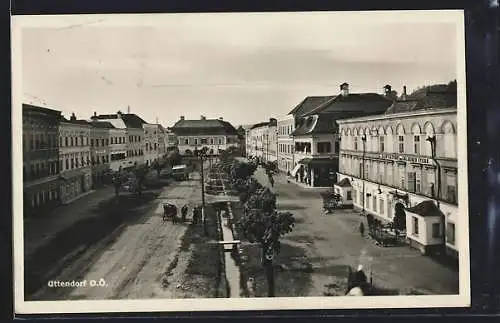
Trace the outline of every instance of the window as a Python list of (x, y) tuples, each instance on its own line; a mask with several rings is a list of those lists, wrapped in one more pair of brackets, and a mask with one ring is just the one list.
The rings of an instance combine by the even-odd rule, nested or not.
[(212, 144), (214, 144), (214, 140), (212, 137), (210, 140), (210, 144), (214, 145)]
[(66, 170), (70, 168), (69, 165), (69, 159), (66, 158), (65, 161), (65, 168)]
[(94, 139), (91, 139), (91, 145), (93, 148), (94, 144)]
[(414, 172), (408, 172), (408, 191), (413, 192), (417, 191), (416, 190), (416, 173)]
[(358, 139), (355, 135), (354, 140), (354, 150), (358, 150), (358, 140), (356, 139)]
[(416, 217), (412, 217), (412, 231), (413, 235), (418, 236), (419, 234), (419, 227), (418, 218)]
[(402, 135), (398, 136), (398, 141), (399, 153), (404, 153), (404, 136), (400, 136)]
[(335, 149), (334, 153), (338, 153), (340, 150), (340, 143), (341, 142), (337, 141), (335, 143), (334, 149)]
[(347, 191), (347, 195), (346, 199), (349, 201), (352, 200), (352, 195), (351, 191)]
[(385, 138), (384, 136), (380, 136), (379, 139), (379, 149), (381, 153), (385, 151), (385, 141), (384, 143)]
[(68, 144), (68, 137), (65, 137), (65, 145), (67, 148)]
[(318, 142), (317, 145), (317, 149), (318, 153), (327, 153), (331, 152), (331, 143), (329, 142)]
[(420, 137), (419, 135), (415, 135), (414, 138), (414, 154), (419, 155), (420, 153)]
[(206, 138), (202, 138), (201, 140), (201, 144), (207, 144), (207, 139)]
[(188, 139), (184, 139), (184, 144), (187, 145), (189, 144), (189, 140)]
[(194, 145), (197, 145), (198, 144), (198, 140), (196, 137), (194, 140)]
[(372, 203), (373, 209), (376, 213), (377, 211), (377, 199), (374, 195), (373, 197), (373, 201)]
[(415, 192), (417, 193), (421, 193), (421, 181), (420, 174), (421, 173), (417, 172), (415, 174)]
[(454, 245), (455, 243), (455, 224), (451, 222), (447, 222), (446, 229), (446, 241), (450, 244)]
[(457, 201), (456, 190), (455, 186), (449, 185), (447, 185), (447, 201), (451, 202), (452, 203), (456, 203)]
[(440, 223), (433, 223), (432, 226), (432, 238), (440, 238), (441, 236), (441, 227)]
[(379, 211), (381, 215), (384, 215), (385, 213), (384, 205), (384, 201), (385, 200), (381, 199), (379, 201)]

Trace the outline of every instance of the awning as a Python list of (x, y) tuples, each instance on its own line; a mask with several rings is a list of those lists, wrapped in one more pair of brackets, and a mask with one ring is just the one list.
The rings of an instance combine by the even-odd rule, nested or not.
[(330, 158), (305, 158), (298, 162), (301, 164), (312, 166), (334, 166), (334, 159)]
[(303, 165), (299, 162), (293, 169), (291, 172), (291, 176), (294, 177), (295, 177), (297, 173), (302, 166)]

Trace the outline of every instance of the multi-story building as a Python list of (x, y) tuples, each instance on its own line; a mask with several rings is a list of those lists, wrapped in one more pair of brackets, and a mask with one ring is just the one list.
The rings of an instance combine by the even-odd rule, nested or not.
[(247, 148), (249, 156), (258, 158), (262, 160), (264, 159), (266, 154), (265, 152), (267, 147), (266, 142), (266, 135), (268, 134), (268, 130), (269, 122), (262, 122), (253, 125), (247, 132)]
[(110, 129), (114, 128), (110, 122), (101, 122), (93, 121), (88, 124), (92, 125), (90, 138), (91, 154), (92, 186), (95, 187), (104, 184), (106, 174), (110, 168), (110, 151), (109, 147), (110, 143)]
[(293, 138), (291, 135), (295, 129), (295, 122), (294, 117), (291, 113), (277, 119), (277, 124), (278, 138), (277, 136), (278, 154), (277, 152), (278, 167), (281, 171), (286, 172), (291, 172), (294, 166), (294, 143)]
[(170, 127), (169, 127), (165, 129), (165, 138), (164, 136), (165, 144), (165, 148), (168, 152), (169, 151), (173, 149), (176, 149), (178, 145), (178, 140), (175, 134)]
[(456, 91), (442, 86), (423, 91), (405, 100), (395, 102), (384, 114), (337, 120), (341, 137), (339, 179), (336, 189), (343, 197), (346, 202), (352, 201), (355, 207), (374, 216), (384, 223), (392, 222), (399, 231), (404, 233), (413, 246), (417, 247), (424, 253), (445, 249), (452, 256), (458, 256), (458, 240), (467, 238), (459, 235), (460, 230), (456, 230), (458, 215), (457, 146)]
[(171, 129), (178, 141), (179, 154), (184, 155), (192, 155), (196, 149), (197, 150), (207, 147), (210, 155), (218, 155), (221, 150), (225, 150), (230, 147), (238, 147), (239, 144), (237, 131), (229, 122), (225, 121), (221, 118), (217, 119), (207, 119), (203, 116), (197, 120), (186, 120), (183, 115)]
[(165, 128), (161, 125), (159, 123), (158, 128), (159, 126), (158, 137), (158, 154), (160, 158), (161, 159), (166, 157), (167, 150), (166, 149), (166, 142), (165, 137), (167, 136), (167, 132)]
[(246, 130), (240, 125), (237, 129), (239, 145), (240, 151), (239, 152), (241, 156), (245, 156), (246, 152), (246, 140), (245, 136), (246, 134)]
[(23, 195), (24, 215), (29, 216), (41, 211), (55, 206), (60, 203), (59, 182), (59, 150), (58, 129), (61, 112), (54, 110), (27, 104), (23, 104)]
[[(144, 132), (143, 125), (147, 123), (141, 118), (135, 114), (127, 113), (125, 114), (119, 111), (115, 114), (105, 115), (95, 115), (91, 119), (101, 122), (110, 122), (116, 129), (125, 129), (126, 141), (126, 159), (124, 164), (123, 159), (119, 159), (123, 169), (131, 168), (145, 163), (144, 156)], [(121, 132), (116, 133), (120, 139)], [(120, 154), (116, 157), (122, 158)], [(117, 163), (111, 163), (116, 165)]]
[(147, 165), (151, 165), (161, 157), (160, 152), (160, 138), (161, 126), (157, 124), (148, 124), (143, 124), (144, 132), (144, 159)]
[(67, 120), (61, 116), (59, 127), (59, 138), (60, 144), (59, 155), (60, 173), (62, 180), (60, 188), (61, 190), (61, 199), (62, 203), (69, 203), (91, 189), (92, 185), (91, 156), (91, 151), (90, 140), (92, 127), (86, 120), (78, 120), (74, 114)]
[(109, 147), (110, 157), (110, 167), (112, 171), (118, 171), (126, 168), (130, 166), (127, 159), (127, 136), (126, 129), (122, 128), (118, 128), (114, 127), (109, 129), (110, 143)]
[(339, 162), (339, 138), (336, 120), (342, 118), (383, 113), (393, 102), (387, 97), (392, 92), (389, 85), (385, 87), (385, 95), (373, 93), (349, 93), (349, 84), (345, 83), (340, 85), (341, 94), (335, 96), (315, 97), (308, 97), (289, 113), (295, 116), (295, 129), (292, 133), (294, 146), (294, 167), (291, 172), (296, 181), (311, 187), (325, 187), (332, 186), (336, 181)]

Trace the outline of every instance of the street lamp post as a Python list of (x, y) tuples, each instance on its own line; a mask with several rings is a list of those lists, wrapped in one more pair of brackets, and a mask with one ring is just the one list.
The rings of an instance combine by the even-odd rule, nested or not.
[(365, 164), (366, 144), (366, 134), (363, 134), (363, 135), (361, 138), (363, 145), (362, 164), (362, 174), (361, 174), (363, 190), (362, 195), (362, 213), (364, 216), (365, 210), (365, 168)]

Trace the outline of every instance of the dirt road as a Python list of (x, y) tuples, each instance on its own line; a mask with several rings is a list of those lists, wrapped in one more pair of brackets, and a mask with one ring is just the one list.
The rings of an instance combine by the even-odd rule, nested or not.
[[(34, 294), (32, 299), (62, 299), (66, 300), (77, 299), (139, 299), (160, 297), (161, 287), (161, 276), (171, 263), (180, 245), (184, 233), (189, 223), (181, 224), (163, 223), (162, 216), (162, 200), (174, 201), (180, 207), (186, 203), (194, 204), (201, 202), (200, 183), (197, 174), (193, 174), (192, 179), (188, 181), (176, 183), (164, 189), (161, 195), (136, 211), (144, 213), (132, 223), (126, 222), (114, 230), (121, 232), (117, 237), (112, 233), (87, 250), (74, 250), (76, 254), (80, 253), (71, 264), (54, 278), (53, 282), (77, 282), (82, 286), (76, 287), (51, 287), (47, 285)], [(92, 231), (87, 233), (92, 236)]]

